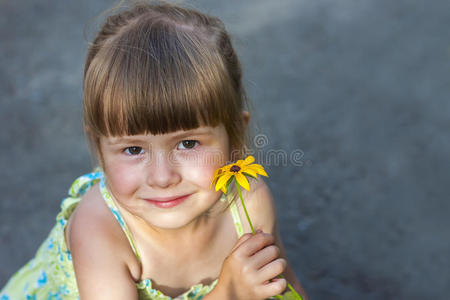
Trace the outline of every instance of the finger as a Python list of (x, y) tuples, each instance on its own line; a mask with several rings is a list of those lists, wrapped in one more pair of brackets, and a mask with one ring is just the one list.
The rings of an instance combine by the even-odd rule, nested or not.
[(282, 294), (286, 289), (287, 283), (287, 281), (283, 278), (275, 278), (272, 280), (262, 285), (259, 289), (262, 295), (267, 295), (266, 298)]
[(267, 246), (274, 244), (275, 240), (273, 235), (265, 233), (258, 233), (254, 235), (248, 241), (245, 246), (247, 246), (243, 250), (245, 255), (250, 256), (251, 256), (260, 250)]
[(264, 266), (272, 261), (273, 261), (279, 257), (280, 257), (280, 250), (278, 246), (274, 245), (270, 245), (266, 247), (255, 253), (250, 259), (250, 263), (256, 270), (260, 269)]
[(232, 250), (230, 251), (232, 252), (239, 248), (242, 244), (253, 236), (253, 234), (249, 233), (245, 233), (247, 234), (242, 235), (236, 243)]
[(279, 258), (262, 267), (259, 271), (258, 269), (257, 278), (258, 282), (264, 282), (268, 280), (272, 279), (283, 273), (287, 265), (287, 261), (283, 258)]

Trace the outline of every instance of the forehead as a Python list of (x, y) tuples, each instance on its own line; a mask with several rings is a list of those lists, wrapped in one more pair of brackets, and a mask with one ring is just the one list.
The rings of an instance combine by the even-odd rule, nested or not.
[(214, 127), (210, 126), (201, 126), (197, 128), (189, 130), (180, 130), (168, 133), (160, 134), (155, 135), (150, 133), (146, 134), (130, 135), (117, 136), (103, 137), (101, 138), (105, 143), (110, 145), (126, 143), (143, 140), (151, 140), (164, 142), (165, 141), (179, 140), (184, 138), (193, 137), (207, 137), (220, 139), (227, 138), (227, 134), (225, 128), (223, 124), (218, 124), (220, 125)]

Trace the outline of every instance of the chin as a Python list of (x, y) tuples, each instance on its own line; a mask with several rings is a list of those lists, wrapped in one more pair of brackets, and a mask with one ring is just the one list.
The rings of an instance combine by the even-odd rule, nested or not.
[(148, 218), (145, 218), (146, 223), (150, 224), (150, 225), (156, 229), (165, 229), (170, 230), (179, 229), (187, 225), (193, 221), (194, 219), (193, 218), (189, 218), (184, 214), (178, 214), (158, 215), (157, 217), (155, 213)]

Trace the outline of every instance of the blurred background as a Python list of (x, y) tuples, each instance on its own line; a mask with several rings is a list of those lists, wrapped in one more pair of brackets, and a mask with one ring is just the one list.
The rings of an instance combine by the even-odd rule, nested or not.
[[(263, 0), (227, 1), (199, 0), (185, 2), (190, 6), (220, 17), (232, 35), (244, 68), (244, 81), (254, 107), (252, 125), (256, 135), (255, 144), (261, 163), (265, 164), (271, 176), (268, 181), (276, 200), (279, 226), (289, 258), (300, 280), (312, 299), (409, 299), (449, 299), (450, 289), (450, 175), (449, 171), (450, 137), (450, 1), (446, 0)], [(107, 0), (49, 1), (1, 0), (0, 9), (0, 286), (33, 255), (54, 224), (59, 205), (73, 179), (91, 170), (91, 162), (81, 127), (81, 81), (87, 42), (95, 31), (96, 17), (114, 4)], [(82, 34), (87, 25), (87, 40)]]

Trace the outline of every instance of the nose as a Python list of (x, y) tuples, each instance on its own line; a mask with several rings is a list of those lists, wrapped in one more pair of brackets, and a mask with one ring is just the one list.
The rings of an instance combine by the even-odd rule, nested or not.
[(162, 188), (166, 188), (172, 185), (175, 185), (181, 181), (181, 176), (179, 172), (178, 168), (174, 161), (171, 160), (169, 155), (164, 151), (154, 151), (148, 161), (146, 165), (146, 181), (149, 186)]

